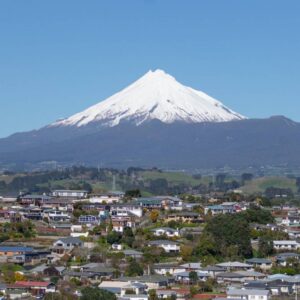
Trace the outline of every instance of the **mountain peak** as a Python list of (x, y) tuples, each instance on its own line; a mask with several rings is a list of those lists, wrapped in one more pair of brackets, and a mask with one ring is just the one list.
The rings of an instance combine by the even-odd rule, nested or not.
[(200, 91), (195, 90), (180, 83), (172, 76), (160, 69), (149, 71), (136, 81), (121, 91), (91, 107), (81, 112), (61, 121), (56, 122), (51, 126), (75, 126), (79, 127), (95, 122), (99, 123), (104, 126), (115, 126), (124, 121), (128, 121), (138, 125), (148, 121), (156, 119), (166, 123), (172, 123), (176, 121), (189, 123), (212, 122), (222, 122), (245, 119), (245, 117), (231, 110), (215, 99)]

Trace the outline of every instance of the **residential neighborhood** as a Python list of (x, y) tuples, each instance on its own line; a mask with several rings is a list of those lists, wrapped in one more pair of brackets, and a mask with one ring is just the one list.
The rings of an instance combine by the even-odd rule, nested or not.
[(141, 197), (140, 190), (104, 191), (95, 193), (85, 184), (88, 189), (58, 189), (42, 193), (20, 193), (14, 197), (3, 195), (1, 199), (0, 220), (1, 235), (0, 252), (0, 286), (3, 299), (70, 299), (78, 299), (96, 291), (108, 299), (126, 300), (131, 299), (219, 299), (293, 299), (300, 290), (300, 241), (297, 234), (300, 230), (300, 209), (294, 204), (272, 205), (272, 198), (267, 199), (260, 196), (247, 195), (242, 192), (205, 192), (194, 194), (153, 195)]

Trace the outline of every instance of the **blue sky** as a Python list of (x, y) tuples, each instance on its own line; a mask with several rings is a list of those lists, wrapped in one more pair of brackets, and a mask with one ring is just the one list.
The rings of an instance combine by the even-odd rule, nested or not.
[(281, 114), (300, 122), (300, 35), (299, 0), (253, 0), (249, 1), (239, 0), (136, 0), (78, 1), (80, 0), (22, 1), (1, 0), (0, 5), (0, 138), (17, 131), (23, 131), (41, 127), (62, 117), (66, 117), (102, 100), (126, 86), (149, 70), (159, 68), (173, 75), (182, 83), (203, 91), (218, 99), (231, 108), (249, 117), (265, 117)]

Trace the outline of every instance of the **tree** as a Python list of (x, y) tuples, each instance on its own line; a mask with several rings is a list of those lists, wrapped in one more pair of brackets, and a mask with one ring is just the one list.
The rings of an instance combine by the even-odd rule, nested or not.
[(107, 243), (111, 244), (111, 245), (115, 243), (118, 243), (121, 239), (121, 234), (120, 234), (115, 231), (110, 232), (107, 236)]
[(158, 300), (158, 297), (155, 289), (150, 289), (148, 293), (149, 299), (150, 300)]
[(197, 294), (199, 290), (198, 287), (194, 286), (191, 286), (190, 289), (190, 294), (192, 297)]
[(134, 190), (129, 190), (125, 192), (125, 197), (128, 198), (136, 198), (141, 197), (141, 193), (139, 189), (132, 189)]
[[(239, 214), (231, 214), (219, 215), (209, 220), (208, 221), (203, 234), (204, 238), (208, 239), (209, 243), (208, 247), (202, 243), (200, 238), (200, 250), (198, 247), (198, 251), (207, 251), (204, 254), (230, 258), (227, 256), (229, 246), (231, 250), (231, 253), (234, 249), (234, 256), (245, 257), (252, 257), (252, 249), (250, 239), (250, 230), (249, 223), (241, 213)], [(234, 246), (236, 248), (230, 247), (230, 246)]]
[(191, 271), (189, 274), (189, 278), (190, 284), (196, 284), (199, 278), (198, 279), (198, 275), (196, 271)]
[(273, 247), (273, 243), (272, 239), (269, 238), (265, 236), (266, 237), (261, 237), (259, 238), (258, 249), (258, 253), (260, 257), (265, 257), (270, 255), (273, 254), (274, 250)]
[(141, 265), (134, 259), (132, 259), (127, 267), (125, 271), (126, 276), (139, 276), (143, 275), (144, 271)]
[(85, 288), (81, 290), (82, 297), (81, 295), (80, 300), (115, 300), (117, 299), (115, 295), (112, 293), (108, 291), (98, 288), (89, 287), (85, 287)]
[(135, 239), (132, 229), (129, 227), (125, 227), (124, 229), (123, 236), (121, 240), (122, 242), (126, 244), (130, 247), (132, 247), (133, 243)]
[(156, 223), (158, 219), (159, 215), (159, 211), (157, 210), (152, 210), (150, 213), (150, 218), (153, 223)]
[(180, 253), (183, 260), (185, 261), (189, 260), (189, 259), (191, 256), (193, 252), (193, 247), (188, 245), (182, 245), (180, 249)]
[(46, 293), (43, 299), (44, 300), (64, 300), (62, 295), (59, 293), (55, 292), (53, 293)]

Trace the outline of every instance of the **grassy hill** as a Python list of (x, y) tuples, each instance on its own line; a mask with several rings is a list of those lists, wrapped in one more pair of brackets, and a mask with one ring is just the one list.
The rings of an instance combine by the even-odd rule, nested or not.
[(262, 177), (260, 178), (256, 178), (251, 181), (247, 182), (244, 186), (240, 188), (242, 191), (248, 194), (254, 193), (263, 192), (269, 187), (283, 188), (288, 189), (288, 188), (295, 192), (297, 191), (296, 183), (296, 179), (284, 177)]

